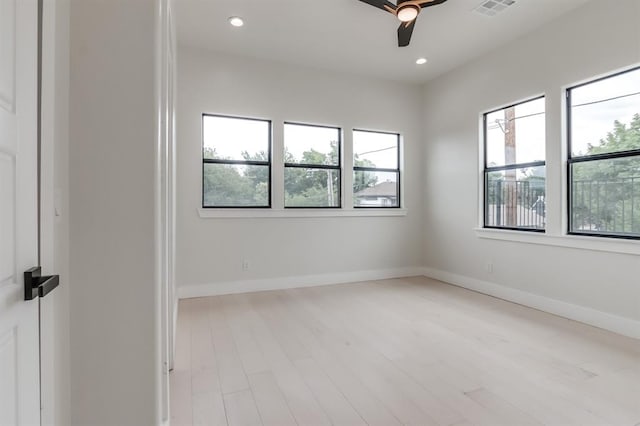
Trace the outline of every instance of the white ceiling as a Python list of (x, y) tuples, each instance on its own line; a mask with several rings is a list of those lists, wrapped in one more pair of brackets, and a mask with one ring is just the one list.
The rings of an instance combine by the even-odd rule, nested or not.
[[(394, 16), (357, 0), (174, 0), (178, 43), (210, 50), (307, 66), (416, 83), (424, 82), (494, 49), (584, 4), (589, 0), (516, 0), (515, 4), (493, 18), (471, 12), (484, 0), (449, 0), (443, 4), (423, 9), (418, 19), (410, 46), (403, 48), (397, 47), (396, 31), (399, 23)], [(230, 27), (227, 18), (236, 15), (244, 18), (245, 26), (241, 28)], [(419, 67), (414, 61), (419, 57), (426, 57), (430, 62)]]

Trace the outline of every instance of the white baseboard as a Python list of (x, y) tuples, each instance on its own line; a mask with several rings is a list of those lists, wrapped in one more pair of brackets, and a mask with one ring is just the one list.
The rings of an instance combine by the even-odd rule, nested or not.
[(423, 267), (406, 267), (391, 269), (359, 271), (340, 273), (263, 279), (187, 285), (178, 287), (178, 298), (183, 299), (230, 294), (298, 288), (348, 283), (364, 281), (397, 278), (423, 275)]
[(619, 316), (589, 308), (541, 296), (469, 277), (430, 268), (423, 268), (423, 274), (427, 277), (509, 301), (593, 326), (633, 338), (640, 339), (640, 321)]
[(432, 268), (407, 267), (391, 269), (359, 271), (331, 274), (327, 274), (225, 282), (186, 285), (178, 287), (177, 292), (179, 299), (183, 299), (222, 295), (319, 286), (415, 276), (424, 276), (509, 301), (630, 337), (640, 339), (640, 321), (627, 318), (585, 307), (530, 293), (489, 282)]

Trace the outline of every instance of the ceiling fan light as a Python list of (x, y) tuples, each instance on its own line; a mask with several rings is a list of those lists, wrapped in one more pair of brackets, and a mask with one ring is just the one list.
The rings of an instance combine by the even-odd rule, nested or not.
[(244, 24), (244, 22), (242, 18), (238, 16), (232, 16), (228, 18), (229, 23), (233, 26), (236, 27), (242, 27)]
[(408, 5), (399, 8), (397, 12), (397, 16), (400, 21), (405, 22), (409, 22), (414, 20), (417, 16), (419, 12), (419, 7), (412, 5)]

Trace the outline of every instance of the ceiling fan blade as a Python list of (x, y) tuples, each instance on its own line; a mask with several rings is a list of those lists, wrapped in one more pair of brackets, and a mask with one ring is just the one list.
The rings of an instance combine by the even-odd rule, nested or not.
[(405, 47), (409, 45), (415, 24), (417, 19), (413, 19), (415, 20), (406, 23), (402, 22), (397, 32), (398, 34), (398, 47)]
[(396, 9), (396, 5), (386, 0), (359, 0), (365, 3), (383, 10), (393, 14), (395, 14)]
[(438, 5), (443, 3), (447, 1), (448, 0), (418, 0), (419, 4), (420, 4), (421, 8), (424, 8)]

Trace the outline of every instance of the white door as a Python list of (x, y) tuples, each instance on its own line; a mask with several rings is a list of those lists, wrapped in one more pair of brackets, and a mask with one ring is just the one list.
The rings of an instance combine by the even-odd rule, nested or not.
[(0, 0), (0, 425), (40, 425), (40, 411), (38, 309), (38, 299), (24, 302), (23, 272), (38, 263), (37, 143), (37, 35), (38, 30), (37, 13), (37, 0)]

